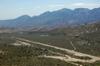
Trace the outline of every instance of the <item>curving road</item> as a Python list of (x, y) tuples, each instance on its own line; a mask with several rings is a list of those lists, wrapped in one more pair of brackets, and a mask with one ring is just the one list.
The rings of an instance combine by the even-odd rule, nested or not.
[[(70, 61), (75, 62), (82, 62), (93, 63), (97, 61), (100, 61), (100, 57), (98, 57), (91, 55), (79, 52), (76, 51), (63, 48), (50, 45), (43, 43), (32, 41), (26, 39), (20, 38), (16, 38), (16, 39), (27, 43), (31, 43), (40, 45), (52, 48), (56, 49), (67, 52), (67, 53), (72, 54), (75, 56), (82, 57), (87, 57), (92, 58), (88, 60), (82, 59), (80, 59), (74, 58), (68, 55), (66, 55), (62, 54), (65, 56), (47, 56), (45, 55), (40, 57), (50, 58), (62, 60), (68, 62), (72, 62)], [(76, 63), (76, 65), (77, 65), (77, 64)]]

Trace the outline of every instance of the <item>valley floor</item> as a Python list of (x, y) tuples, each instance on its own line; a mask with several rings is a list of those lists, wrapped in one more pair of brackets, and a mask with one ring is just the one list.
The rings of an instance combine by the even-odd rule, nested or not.
[[(85, 49), (84, 48), (81, 52), (81, 48), (80, 47), (80, 51), (77, 51), (77, 50), (80, 46), (82, 47), (83, 45), (77, 45), (73, 43), (76, 43), (72, 41), (68, 42), (67, 43), (68, 37), (67, 38), (61, 35), (60, 37), (59, 35), (53, 36), (47, 36), (49, 37), (45, 36), (46, 37), (42, 36), (42, 37), (38, 35), (32, 34), (33, 35), (27, 34), (29, 35), (22, 34), (24, 35), (14, 34), (0, 34), (0, 66), (100, 66), (100, 57), (92, 54), (86, 53)], [(98, 47), (97, 44), (96, 47)], [(91, 47), (92, 46), (88, 47), (91, 48)], [(97, 50), (96, 50), (97, 52), (99, 51)], [(84, 49), (84, 52), (82, 52), (83, 51)]]
[[(25, 44), (31, 43), (32, 44), (36, 44), (48, 47), (52, 48), (63, 51), (69, 54), (71, 54), (71, 56), (66, 54), (63, 54), (59, 53), (59, 54), (55, 52), (57, 54), (61, 56), (47, 56), (49, 55), (38, 56), (41, 57), (49, 58), (58, 59), (66, 62), (70, 62), (70, 63), (75, 65), (78, 66), (80, 65), (77, 63), (73, 63), (75, 62), (88, 63), (93, 63), (97, 61), (100, 61), (100, 57), (93, 56), (91, 55), (78, 52), (76, 52), (76, 51), (63, 48), (50, 45), (38, 42), (28, 40), (21, 38), (15, 38), (18, 40), (25, 42)], [(76, 57), (80, 57), (80, 59), (78, 58)], [(81, 64), (80, 66), (82, 66)], [(73, 56), (72, 57), (72, 55), (73, 55)], [(84, 59), (81, 59), (82, 58)], [(89, 58), (89, 59), (88, 60), (88, 58)]]

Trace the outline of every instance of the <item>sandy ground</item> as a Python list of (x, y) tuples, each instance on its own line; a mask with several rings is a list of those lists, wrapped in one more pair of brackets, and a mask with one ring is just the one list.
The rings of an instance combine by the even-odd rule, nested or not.
[(15, 41), (17, 42), (12, 44), (12, 45), (17, 46), (31, 46), (31, 44), (25, 42), (19, 41)]
[[(72, 54), (75, 56), (82, 57), (87, 57), (92, 58), (87, 60), (85, 59), (79, 59), (72, 57), (68, 55), (65, 55), (59, 53), (60, 55), (64, 55), (63, 56), (49, 56), (43, 55), (45, 56), (38, 56), (41, 57), (50, 58), (57, 59), (67, 62), (69, 62), (77, 66), (81, 66), (83, 65), (79, 65), (75, 63), (72, 62), (79, 62), (86, 63), (84, 62), (89, 63), (93, 63), (97, 61), (100, 61), (100, 57), (98, 57), (91, 55), (79, 52), (76, 51), (63, 48), (50, 45), (38, 42), (28, 40), (21, 38), (16, 38), (17, 40), (24, 41), (21, 43), (25, 42), (24, 43), (26, 46), (28, 44), (29, 46), (29, 43), (37, 44), (40, 45), (53, 48), (56, 49), (67, 52), (67, 53)], [(55, 53), (56, 53), (56, 52), (55, 51)]]

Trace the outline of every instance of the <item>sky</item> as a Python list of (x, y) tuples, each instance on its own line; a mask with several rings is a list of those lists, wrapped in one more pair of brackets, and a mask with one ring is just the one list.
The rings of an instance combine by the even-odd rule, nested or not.
[(74, 9), (77, 8), (87, 8), (91, 9), (100, 7), (100, 0), (0, 0), (0, 20), (11, 19), (18, 17), (22, 15), (26, 15), (33, 16), (38, 15), (44, 12), (49, 11), (53, 11), (58, 10), (64, 8)]

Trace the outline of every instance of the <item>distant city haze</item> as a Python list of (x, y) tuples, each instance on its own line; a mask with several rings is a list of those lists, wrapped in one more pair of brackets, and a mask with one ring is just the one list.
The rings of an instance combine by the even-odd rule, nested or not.
[(26, 15), (33, 16), (38, 15), (46, 11), (52, 11), (64, 8), (74, 9), (75, 8), (87, 8), (91, 9), (100, 7), (100, 0), (0, 0), (0, 20), (13, 19), (18, 17), (22, 15)]

